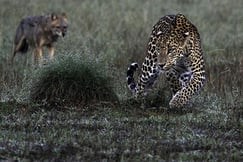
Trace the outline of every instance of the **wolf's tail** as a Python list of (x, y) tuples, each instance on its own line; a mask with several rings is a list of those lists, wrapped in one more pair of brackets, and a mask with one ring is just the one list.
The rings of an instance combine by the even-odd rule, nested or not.
[(24, 53), (26, 53), (28, 50), (29, 45), (28, 44), (26, 40), (27, 39), (23, 39), (22, 43), (19, 49), (19, 52)]
[(14, 43), (15, 41), (15, 45), (19, 45), (18, 49), (17, 51), (22, 53), (26, 53), (28, 51), (29, 45), (26, 38), (25, 34), (25, 30), (23, 22), (21, 22), (21, 23), (18, 27), (16, 31), (15, 39)]
[(138, 64), (136, 62), (132, 63), (128, 68), (127, 73), (127, 84), (129, 89), (133, 91), (134, 89), (135, 91), (136, 85), (134, 78), (134, 73), (138, 67)]

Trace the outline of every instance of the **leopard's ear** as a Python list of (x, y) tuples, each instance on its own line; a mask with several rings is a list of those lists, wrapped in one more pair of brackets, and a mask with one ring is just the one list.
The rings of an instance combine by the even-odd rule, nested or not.
[(51, 20), (54, 21), (58, 18), (57, 17), (56, 13), (52, 12), (54, 13), (51, 13)]
[(179, 13), (175, 16), (178, 18), (185, 19), (185, 15), (181, 14), (183, 13)]

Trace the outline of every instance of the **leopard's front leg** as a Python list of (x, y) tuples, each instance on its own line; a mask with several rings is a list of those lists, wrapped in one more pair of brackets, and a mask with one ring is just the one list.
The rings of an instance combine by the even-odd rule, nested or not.
[(197, 74), (194, 74), (191, 78), (187, 85), (177, 92), (171, 99), (169, 104), (170, 108), (180, 108), (187, 104), (189, 102), (193, 95), (195, 95), (201, 88), (202, 87), (205, 80), (205, 77), (201, 75)]

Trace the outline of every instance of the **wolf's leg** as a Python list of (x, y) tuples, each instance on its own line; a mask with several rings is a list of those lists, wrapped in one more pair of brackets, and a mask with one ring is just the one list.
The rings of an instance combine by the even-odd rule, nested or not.
[(49, 57), (50, 60), (53, 60), (54, 56), (54, 47), (52, 46), (48, 46), (47, 49), (48, 49)]
[(14, 58), (17, 52), (15, 49), (16, 49), (15, 44), (12, 51), (11, 59), (10, 57), (9, 64), (12, 65), (13, 65)]
[(43, 60), (42, 51), (41, 47), (37, 47), (36, 49), (36, 53), (38, 61), (39, 66), (42, 66), (43, 64)]
[(31, 64), (33, 67), (35, 64), (35, 57), (37, 56), (35, 56), (37, 52), (36, 53), (36, 49), (33, 49), (32, 51)]
[[(21, 38), (17, 43), (15, 42), (13, 46), (11, 58), (10, 57), (9, 64), (12, 65), (13, 63), (15, 55), (16, 57), (17, 52), (19, 52), (21, 47), (23, 46), (23, 41), (25, 38), (23, 35)], [(14, 41), (16, 41), (15, 39)]]

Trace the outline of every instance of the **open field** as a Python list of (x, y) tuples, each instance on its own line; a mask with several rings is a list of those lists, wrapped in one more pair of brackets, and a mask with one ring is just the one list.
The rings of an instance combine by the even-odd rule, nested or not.
[[(18, 1), (0, 0), (0, 114), (0, 160), (39, 161), (174, 161), (243, 161), (243, 31), (243, 1), (237, 0), (217, 0), (213, 1), (185, 0), (174, 0), (168, 1), (162, 0), (128, 0), (118, 1), (106, 0), (102, 1), (96, 0), (71, 1), (59, 0), (24, 0)], [(182, 13), (192, 22), (196, 25), (200, 33), (207, 71), (207, 82), (200, 94), (194, 97), (192, 108), (180, 110), (169, 110), (168, 105), (171, 95), (167, 84), (162, 77), (148, 97), (148, 103), (145, 109), (141, 109), (139, 104), (133, 98), (126, 85), (126, 71), (129, 64), (133, 61), (142, 62), (146, 45), (153, 25), (162, 15)], [(61, 103), (32, 102), (30, 98), (34, 86), (45, 68), (34, 68), (30, 66), (30, 52), (25, 55), (17, 54), (12, 67), (7, 63), (11, 53), (13, 39), (17, 24), (23, 16), (49, 13), (53, 11), (60, 13), (66, 12), (69, 22), (68, 34), (64, 39), (60, 39), (56, 45), (55, 60), (47, 65), (50, 69), (61, 64), (63, 60), (70, 57), (77, 62), (88, 61), (93, 70), (97, 67), (99, 72), (106, 75), (109, 79), (110, 87), (115, 93), (119, 101), (93, 101), (88, 104), (69, 105)], [(59, 67), (66, 72), (65, 68)]]

